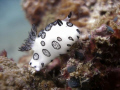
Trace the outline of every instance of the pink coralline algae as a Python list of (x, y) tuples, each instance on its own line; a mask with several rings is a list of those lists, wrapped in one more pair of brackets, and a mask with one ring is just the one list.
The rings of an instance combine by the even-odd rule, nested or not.
[(2, 56), (7, 57), (7, 53), (4, 49), (0, 54), (0, 56)]

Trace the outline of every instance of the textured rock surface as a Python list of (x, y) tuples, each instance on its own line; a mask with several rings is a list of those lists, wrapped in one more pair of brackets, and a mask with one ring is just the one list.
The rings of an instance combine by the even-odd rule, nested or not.
[(96, 19), (103, 15), (105, 15), (107, 11), (113, 8), (119, 3), (119, 0), (49, 0), (51, 1), (43, 0), (22, 0), (22, 5), (23, 9), (25, 12), (27, 17), (31, 24), (41, 25), (42, 24), (41, 28), (45, 27), (46, 24), (50, 23), (59, 18), (60, 19), (64, 19), (69, 13), (71, 11), (73, 12), (73, 16), (71, 20), (72, 23), (83, 29), (84, 29), (85, 26), (88, 31), (89, 29)]
[[(15, 62), (13, 61), (12, 61), (6, 57), (0, 56), (0, 90), (41, 90), (41, 88), (46, 88), (46, 90), (50, 90), (48, 89), (51, 88), (55, 87), (54, 82), (50, 80), (51, 78), (49, 76), (41, 73), (37, 74), (34, 74), (28, 70), (29, 69), (25, 67), (19, 68)], [(47, 83), (43, 83), (43, 82), (45, 79)], [(47, 78), (49, 77), (49, 79)], [(46, 85), (48, 86), (45, 86)]]
[[(43, 89), (49, 88), (48, 86), (51, 81), (45, 79), (47, 74), (48, 76), (49, 74), (52, 79), (52, 81), (56, 81), (56, 85), (52, 84), (49, 86), (56, 86), (56, 88), (64, 88), (69, 89), (73, 88), (89, 90), (89, 89), (94, 90), (119, 90), (120, 88), (120, 84), (119, 80), (120, 76), (120, 53), (119, 55), (120, 50), (119, 45), (120, 47), (120, 8), (119, 4), (119, 0), (60, 0), (56, 1), (52, 0), (51, 1), (43, 0), (45, 1), (39, 0), (23, 0), (22, 5), (28, 19), (32, 24), (34, 23), (39, 26), (38, 27), (38, 32), (48, 24), (59, 18), (64, 19), (68, 14), (71, 10), (73, 12), (73, 16), (72, 17), (71, 22), (79, 27), (82, 33), (80, 37), (80, 41), (79, 41), (71, 47), (71, 51), (67, 55), (61, 56), (61, 59), (57, 59), (52, 63), (51, 63), (44, 69), (40, 72), (44, 73), (42, 79), (39, 77), (37, 78), (42, 80), (40, 86), (37, 84), (39, 88), (45, 88)], [(38, 75), (42, 75), (39, 72)], [(37, 81), (35, 82), (34, 80), (34, 83), (38, 83)], [(21, 58), (21, 62), (23, 62)]]

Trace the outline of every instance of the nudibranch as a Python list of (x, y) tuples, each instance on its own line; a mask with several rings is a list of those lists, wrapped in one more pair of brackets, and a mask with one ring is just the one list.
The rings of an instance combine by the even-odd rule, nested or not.
[(30, 62), (28, 63), (33, 67), (34, 67), (36, 71), (39, 71), (52, 61), (54, 59), (60, 55), (69, 52), (69, 50), (73, 43), (75, 43), (79, 38), (80, 31), (79, 31), (78, 27), (74, 25), (70, 22), (69, 23), (69, 18), (70, 20), (72, 14), (70, 11), (70, 13), (67, 17), (66, 19), (62, 20), (59, 19), (54, 22), (51, 23), (45, 27), (45, 29), (39, 32), (38, 37), (37, 34), (37, 29), (35, 25), (33, 25), (30, 34), (29, 32), (29, 36), (24, 45), (23, 45), (18, 49), (21, 51), (27, 51), (31, 49), (34, 51), (33, 56)]

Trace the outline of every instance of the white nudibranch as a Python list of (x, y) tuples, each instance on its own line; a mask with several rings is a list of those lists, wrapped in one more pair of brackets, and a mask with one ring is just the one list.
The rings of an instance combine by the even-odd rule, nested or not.
[(39, 32), (38, 37), (37, 34), (37, 30), (35, 26), (36, 25), (33, 25), (30, 33), (29, 32), (29, 36), (24, 45), (19, 48), (20, 51), (27, 51), (31, 49), (34, 51), (33, 56), (29, 64), (33, 67), (34, 67), (36, 71), (39, 71), (52, 61), (54, 59), (60, 55), (69, 52), (69, 50), (73, 43), (75, 43), (79, 38), (80, 31), (79, 31), (78, 27), (77, 27), (71, 23), (69, 21), (70, 18), (72, 13), (70, 11), (70, 13), (66, 19), (62, 20), (59, 19), (54, 22), (49, 24), (45, 29)]

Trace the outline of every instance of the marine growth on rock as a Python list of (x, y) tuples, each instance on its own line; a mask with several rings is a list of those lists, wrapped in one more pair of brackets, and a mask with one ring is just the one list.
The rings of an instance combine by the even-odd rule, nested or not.
[[(120, 47), (120, 3), (119, 5), (120, 0), (48, 0), (22, 0), (22, 6), (27, 18), (30, 22), (32, 24), (32, 28), (28, 38), (25, 42), (20, 48), (21, 51), (28, 51), (30, 55), (28, 55), (21, 57), (17, 65), (13, 60), (7, 58), (7, 53), (8, 52), (4, 51), (0, 53), (0, 90), (48, 90), (52, 89), (55, 90), (120, 90)], [(73, 16), (71, 18), (71, 12), (69, 15), (67, 14), (72, 11)], [(30, 60), (31, 56), (32, 58), (30, 62)], [(34, 52), (33, 54), (32, 49)], [(30, 63), (28, 64), (29, 60)]]

